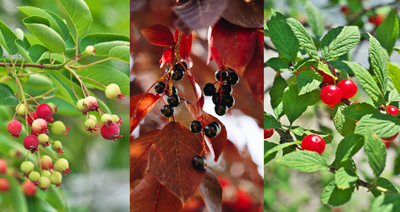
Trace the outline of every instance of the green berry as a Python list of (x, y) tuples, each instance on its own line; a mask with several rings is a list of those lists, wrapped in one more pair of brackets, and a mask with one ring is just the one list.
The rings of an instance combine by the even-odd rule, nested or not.
[(16, 106), (16, 110), (18, 115), (25, 117), (26, 113), (26, 109), (25, 104), (20, 104)]
[(53, 146), (52, 144), (52, 149), (55, 151), (62, 149), (62, 143), (59, 141), (54, 141)]
[(95, 52), (95, 48), (92, 46), (87, 46), (85, 49), (85, 54), (89, 56), (94, 56)]
[(117, 115), (113, 114), (112, 117), (112, 122), (118, 123), (117, 122), (119, 121), (119, 117)]
[(64, 133), (66, 131), (66, 127), (62, 121), (56, 121), (52, 124), (51, 129), (52, 133), (56, 135), (60, 135)]
[(28, 161), (25, 161), (21, 163), (20, 168), (20, 169), (23, 173), (28, 174), (32, 171), (33, 171), (34, 167), (34, 164), (32, 162)]
[(85, 122), (85, 128), (88, 129), (90, 128), (93, 129), (96, 127), (96, 123), (92, 120), (94, 119), (87, 119)]
[(50, 177), (51, 173), (50, 171), (46, 170), (42, 170), (42, 176), (49, 177)]
[(33, 171), (31, 173), (30, 171), (29, 178), (28, 176), (29, 180), (32, 180), (30, 181), (35, 182), (39, 181), (40, 177), (40, 176), (39, 172)]
[(92, 119), (95, 123), (97, 123), (97, 119), (96, 116), (92, 115), (89, 115), (88, 119)]
[(83, 112), (86, 111), (87, 105), (88, 104), (86, 99), (81, 99), (79, 100), (78, 101), (76, 107), (79, 112)]
[(47, 103), (47, 105), (48, 105), (52, 108), (53, 112), (53, 113), (57, 112), (57, 106), (54, 104), (50, 102), (51, 103)]
[(61, 184), (62, 180), (62, 175), (61, 173), (56, 171), (57, 172), (53, 172), (50, 176), (49, 178), (51, 183), (52, 184), (57, 185)]
[(67, 160), (63, 158), (61, 158), (57, 160), (54, 164), (54, 170), (62, 173), (63, 172), (68, 169), (69, 169), (69, 164)]
[(103, 114), (101, 118), (101, 122), (106, 125), (107, 125), (111, 124), (109, 123), (112, 122), (112, 116), (109, 114)]
[(50, 179), (48, 177), (42, 176), (41, 178), (40, 176), (38, 187), (43, 190), (47, 190), (47, 189), (50, 185)]
[(15, 36), (16, 35), (19, 40), (24, 40), (24, 33), (20, 28), (16, 28), (14, 31)]
[(110, 84), (106, 87), (105, 92), (105, 96), (109, 99), (113, 99), (117, 98), (121, 95), (121, 91), (118, 85), (113, 83), (111, 84)]
[(39, 136), (38, 134), (38, 138), (41, 145), (42, 143), (42, 145), (49, 141), (49, 137), (45, 134), (40, 134)]

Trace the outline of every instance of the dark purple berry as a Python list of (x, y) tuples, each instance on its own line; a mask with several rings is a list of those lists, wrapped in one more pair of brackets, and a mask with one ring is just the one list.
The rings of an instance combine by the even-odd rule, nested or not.
[(180, 101), (179, 95), (178, 97), (175, 93), (174, 95), (169, 96), (167, 99), (169, 105), (173, 107), (177, 107), (179, 105)]
[(174, 112), (174, 110), (172, 106), (168, 105), (164, 105), (161, 109), (161, 113), (163, 116), (168, 118), (172, 116)]
[(227, 77), (227, 84), (233, 86), (237, 85), (239, 81), (239, 75), (238, 77), (237, 73), (233, 72), (230, 72)]
[(195, 120), (191, 122), (190, 126), (190, 130), (194, 133), (198, 133), (202, 131), (202, 125), (200, 121)]
[(192, 161), (192, 163), (193, 167), (197, 170), (203, 170), (206, 165), (206, 161), (205, 158), (204, 158), (200, 156), (195, 156)]
[(183, 79), (185, 71), (182, 69), (175, 69), (174, 71), (173, 69), (171, 76), (174, 81), (179, 81)]
[(207, 83), (203, 88), (204, 95), (207, 96), (211, 96), (215, 94), (216, 90), (215, 86), (211, 83)]
[(162, 94), (165, 88), (165, 83), (160, 81), (161, 82), (157, 82), (154, 87), (154, 88), (156, 92), (156, 93), (161, 94)]
[(221, 128), (218, 122), (211, 122), (211, 123), (204, 127), (204, 132), (207, 137), (212, 138), (216, 137), (220, 132), (221, 130)]
[[(175, 86), (172, 86), (172, 95), (178, 95), (178, 92)], [(167, 87), (167, 91), (164, 93), (168, 96), (170, 96), (169, 89), (169, 87)]]
[(212, 100), (214, 104), (219, 104), (221, 99), (220, 93), (216, 93), (212, 96)]
[(226, 81), (228, 75), (227, 72), (224, 72), (220, 69), (216, 71), (215, 74), (215, 79), (218, 81), (220, 81), (220, 80), (222, 76), (222, 80), (221, 81)]
[(222, 116), (226, 114), (228, 108), (226, 108), (228, 107), (222, 104), (216, 104), (214, 110), (215, 108), (215, 113), (220, 116)]
[(221, 89), (223, 94), (226, 96), (228, 96), (232, 94), (233, 90), (231, 86), (229, 85), (223, 85)]
[(222, 99), (222, 104), (223, 104), (229, 108), (233, 107), (235, 103), (235, 99), (231, 96), (224, 96)]

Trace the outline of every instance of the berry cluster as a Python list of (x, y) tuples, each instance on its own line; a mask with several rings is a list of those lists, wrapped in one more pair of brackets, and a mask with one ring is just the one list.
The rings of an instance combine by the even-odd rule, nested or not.
[(385, 18), (384, 15), (380, 14), (376, 14), (378, 15), (369, 16), (368, 19), (368, 21), (373, 24), (377, 27), (383, 22)]
[(193, 121), (192, 121), (189, 127), (192, 132), (195, 133), (199, 133), (203, 131), (205, 135), (209, 138), (214, 138), (219, 135), (219, 134), (221, 131), (221, 127), (219, 123), (217, 122), (212, 122), (204, 127), (203, 129), (202, 124), (200, 121), (195, 120)]
[[(203, 87), (203, 91), (205, 96), (212, 96), (212, 100), (215, 105), (214, 109), (216, 114), (220, 116), (225, 115), (228, 109), (234, 106), (235, 102), (234, 98), (231, 95), (233, 91), (232, 86), (237, 85), (239, 81), (239, 77), (233, 70), (228, 68), (227, 70), (223, 69), (223, 70), (220, 69), (215, 72), (215, 76), (216, 82), (212, 83), (208, 83)], [(214, 84), (219, 82), (220, 84), (218, 92)]]
[(353, 97), (357, 92), (358, 88), (356, 84), (350, 79), (344, 79), (339, 82), (337, 86), (335, 85), (328, 85), (323, 88), (322, 89), (320, 95), (321, 100), (331, 108), (334, 108), (335, 105), (340, 102), (342, 98), (345, 99), (349, 99)]

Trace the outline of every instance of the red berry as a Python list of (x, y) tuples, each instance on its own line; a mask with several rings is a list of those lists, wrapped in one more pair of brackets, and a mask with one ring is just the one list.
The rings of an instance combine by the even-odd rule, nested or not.
[(387, 149), (389, 146), (389, 142), (385, 140), (383, 140), (382, 141), (385, 145)]
[(108, 140), (113, 140), (115, 142), (119, 137), (123, 137), (120, 135), (119, 136), (120, 130), (120, 129), (118, 125), (116, 123), (112, 122), (108, 127), (105, 125), (102, 126), (100, 130), (100, 132), (103, 137), (104, 138)]
[(38, 151), (38, 147), (40, 142), (39, 143), (39, 139), (36, 136), (32, 135), (27, 135), (29, 136), (25, 137), (23, 144), (26, 149), (31, 151), (33, 153), (37, 151)]
[(32, 130), (37, 134), (48, 134), (47, 122), (43, 119), (41, 118), (37, 118), (39, 119), (34, 120), (32, 124)]
[(0, 159), (0, 174), (6, 174), (7, 172), (7, 163), (4, 159)]
[(388, 141), (392, 141), (395, 140), (399, 133), (396, 133), (396, 134), (390, 137), (385, 138), (381, 138)]
[(342, 94), (342, 98), (347, 99), (349, 99), (353, 97), (357, 92), (358, 88), (356, 84), (350, 79), (344, 79), (338, 83), (338, 87), (340, 88)]
[(270, 138), (273, 134), (273, 129), (264, 129), (264, 139)]
[(322, 137), (319, 136), (314, 134), (310, 134), (312, 135), (307, 135), (303, 140), (301, 145), (302, 149), (303, 150), (307, 150), (316, 152), (320, 154), (322, 154), (325, 148), (325, 142)]
[(388, 113), (395, 116), (396, 115), (398, 114), (399, 110), (394, 106), (388, 106), (387, 109), (388, 109)]
[(50, 123), (54, 121), (52, 117), (53, 115), (53, 111), (52, 107), (47, 104), (41, 104), (37, 107), (36, 112), (38, 117), (43, 119)]
[(334, 109), (335, 105), (328, 105), (329, 108)]
[(28, 114), (28, 123), (31, 127), (33, 122), (33, 121), (39, 118), (36, 112), (32, 112)]
[(347, 15), (351, 12), (350, 11), (349, 7), (345, 6), (344, 6), (342, 7), (341, 8), (341, 12), (346, 15)]
[(368, 17), (368, 21), (371, 23), (372, 23), (377, 27), (383, 22), (384, 18), (385, 17), (381, 14), (379, 14), (377, 15)]
[(0, 178), (0, 192), (5, 192), (9, 191), (10, 185), (9, 186), (9, 181), (5, 178)]
[(28, 196), (32, 196), (36, 194), (36, 189), (37, 189), (35, 185), (34, 185), (29, 179), (25, 181), (22, 184), (22, 189), (25, 195)]
[(325, 86), (321, 91), (320, 95), (321, 99), (325, 104), (330, 105), (335, 105), (341, 101), (342, 95), (340, 88), (334, 85), (327, 85), (329, 86)]
[(21, 130), (22, 130), (22, 126), (20, 122), (16, 120), (13, 120), (9, 122), (7, 126), (7, 131), (15, 138), (19, 138)]

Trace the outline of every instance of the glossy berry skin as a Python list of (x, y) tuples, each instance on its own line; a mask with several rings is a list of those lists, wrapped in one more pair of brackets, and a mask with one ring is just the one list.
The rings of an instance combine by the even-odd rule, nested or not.
[(121, 94), (121, 91), (118, 85), (114, 83), (112, 83), (108, 85), (105, 90), (105, 96), (109, 99), (114, 99), (116, 98), (121, 99), (126, 95)]
[(19, 138), (21, 130), (22, 130), (22, 126), (20, 122), (16, 120), (13, 120), (9, 122), (7, 126), (7, 130), (11, 135), (12, 136), (15, 138)]
[(178, 69), (174, 69), (171, 74), (171, 78), (175, 81), (179, 81), (183, 79), (185, 72), (183, 69), (179, 68)]
[(156, 93), (161, 94), (164, 92), (165, 87), (165, 83), (160, 81), (161, 82), (157, 82), (154, 87), (154, 88), (156, 92)]
[(10, 187), (9, 182), (6, 178), (0, 178), (0, 192), (5, 192), (9, 191)]
[(214, 109), (216, 114), (220, 116), (222, 116), (226, 114), (227, 110), (228, 109), (226, 105), (222, 104), (216, 104)]
[(204, 127), (204, 131), (205, 135), (209, 138), (213, 138), (217, 136), (220, 133), (221, 129), (221, 128), (218, 122), (211, 122), (211, 123), (207, 125)]
[(35, 171), (34, 171), (30, 172), (30, 173), (28, 177), (30, 181), (31, 181), (35, 184), (37, 184), (40, 178), (40, 176), (39, 172)]
[(38, 147), (40, 143), (38, 138), (36, 136), (32, 135), (29, 135), (24, 139), (23, 144), (25, 148), (33, 153), (37, 151), (38, 151)]
[(349, 99), (353, 97), (357, 92), (358, 88), (356, 84), (350, 79), (344, 79), (339, 82), (337, 87), (339, 87), (341, 91), (342, 95), (342, 98), (347, 99)]
[(56, 185), (56, 187), (60, 186), (62, 181), (62, 175), (61, 173), (56, 171), (56, 172), (51, 173), (51, 175), (49, 177), (51, 184)]
[(368, 21), (373, 24), (377, 27), (383, 22), (384, 18), (384, 16), (380, 14), (377, 15), (368, 17)]
[(116, 123), (112, 122), (109, 126), (103, 125), (100, 130), (102, 137), (108, 140), (113, 140), (114, 142), (120, 138), (118, 137), (122, 137), (123, 136), (119, 135), (120, 131), (120, 129), (118, 125)]
[(400, 109), (398, 109), (394, 106), (388, 106), (387, 109), (388, 109), (388, 113), (395, 116), (396, 115), (398, 114), (399, 110)]
[(32, 131), (33, 131), (37, 134), (48, 134), (47, 122), (43, 119), (39, 118), (35, 120), (34, 120), (32, 124)]
[(221, 97), (220, 93), (216, 93), (212, 96), (212, 100), (214, 104), (219, 104), (221, 101)]
[(192, 163), (193, 167), (197, 170), (203, 170), (206, 165), (206, 161), (205, 158), (204, 158), (200, 156), (195, 156), (192, 161)]
[(385, 144), (386, 148), (388, 148), (390, 144), (388, 141), (384, 140), (381, 141)]
[(27, 120), (29, 125), (32, 126), (33, 121), (39, 118), (40, 117), (38, 117), (36, 112), (33, 112), (29, 114)]
[(22, 184), (22, 189), (25, 195), (27, 196), (31, 196), (35, 195), (37, 190), (35, 185), (29, 180), (25, 180)]
[(274, 129), (264, 129), (264, 139), (270, 138), (273, 134), (274, 130), (273, 132)]
[(322, 137), (319, 136), (314, 134), (310, 134), (312, 135), (307, 135), (302, 141), (302, 142), (301, 146), (302, 150), (307, 150), (316, 152), (321, 155), (324, 151), (325, 147), (325, 142)]
[(322, 101), (326, 104), (331, 105), (335, 105), (341, 101), (342, 95), (340, 88), (334, 85), (330, 85), (326, 86), (321, 90), (320, 97)]
[(54, 141), (54, 142), (51, 147), (57, 154), (63, 153), (62, 143), (59, 141)]
[(202, 130), (202, 125), (200, 121), (195, 120), (191, 122), (190, 126), (190, 130), (194, 133), (200, 133)]
[(7, 163), (4, 159), (0, 159), (0, 174), (6, 174), (7, 172)]
[(41, 168), (45, 170), (49, 170), (49, 169), (53, 168), (53, 162), (51, 157), (47, 155), (43, 155), (41, 158)]
[(21, 104), (17, 105), (15, 109), (18, 115), (25, 117), (25, 115), (27, 111), (26, 112), (26, 108), (25, 104)]
[(66, 132), (69, 130), (62, 121), (55, 121), (51, 126), (51, 132), (56, 135), (60, 135), (64, 133), (66, 136)]
[(222, 93), (226, 96), (228, 96), (232, 94), (233, 90), (231, 86), (229, 85), (224, 85), (221, 87)]
[(215, 79), (218, 81), (226, 81), (228, 76), (228, 73), (227, 72), (223, 72), (223, 71), (219, 69), (219, 71), (218, 69), (215, 73)]
[(175, 107), (179, 106), (180, 100), (179, 96), (176, 95), (172, 95), (168, 97), (167, 100), (168, 104), (172, 107)]
[(84, 113), (82, 114), (86, 114), (88, 110), (87, 106), (88, 104), (86, 99), (81, 99), (77, 101), (76, 107), (78, 111)]
[(231, 86), (233, 86), (237, 85), (239, 81), (239, 77), (237, 73), (233, 72), (230, 72), (228, 75), (227, 80), (227, 84)]
[(162, 105), (161, 111), (161, 115), (162, 115), (167, 118), (171, 117), (173, 115), (174, 111), (173, 107), (169, 105), (164, 105), (163, 107)]
[(41, 104), (37, 107), (36, 112), (38, 117), (43, 119), (47, 121), (48, 122), (54, 122), (53, 117), (52, 119), (53, 113), (53, 109), (47, 104)]
[(221, 103), (229, 108), (232, 108), (233, 107), (235, 103), (235, 99), (231, 96), (225, 96), (222, 98), (222, 102)]
[(211, 96), (215, 94), (216, 90), (215, 86), (211, 83), (207, 83), (203, 88), (204, 95), (207, 96)]
[(94, 97), (92, 96), (88, 96), (85, 98), (86, 104), (87, 102), (86, 109), (89, 111), (97, 111), (99, 107), (97, 101), (98, 100)]
[(172, 86), (172, 94), (169, 93), (169, 87), (167, 87), (167, 91), (164, 93), (168, 96), (173, 95), (178, 95), (178, 91), (176, 87), (174, 86)]
[(96, 51), (94, 47), (90, 45), (86, 47), (85, 50), (85, 54), (89, 56), (94, 56), (94, 55)]

